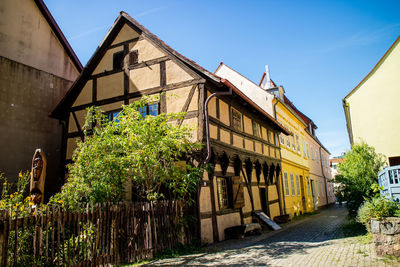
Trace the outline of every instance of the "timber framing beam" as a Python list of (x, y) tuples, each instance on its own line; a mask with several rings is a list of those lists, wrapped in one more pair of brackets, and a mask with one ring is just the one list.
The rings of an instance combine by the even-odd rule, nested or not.
[(192, 80), (166, 85), (164, 89), (162, 86), (158, 86), (153, 88), (146, 89), (138, 92), (133, 92), (126, 95), (122, 95), (114, 97), (101, 100), (98, 100), (94, 102), (73, 107), (72, 107), (70, 111), (74, 111), (83, 110), (91, 106), (100, 106), (113, 103), (115, 102), (122, 101), (126, 99), (139, 98), (143, 96), (144, 95), (150, 95), (172, 90), (177, 89), (188, 86), (197, 84), (203, 80), (201, 79), (194, 79)]

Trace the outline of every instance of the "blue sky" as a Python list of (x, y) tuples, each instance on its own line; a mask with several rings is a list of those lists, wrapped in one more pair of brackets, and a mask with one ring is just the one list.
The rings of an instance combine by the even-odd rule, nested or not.
[(238, 71), (251, 80), (258, 83), (267, 63), (269, 65), (271, 77), (278, 85), (283, 85), (287, 95), (301, 111), (311, 118), (318, 126), (317, 135), (334, 157), (349, 148), (349, 144), (342, 104), (343, 97), (355, 87), (373, 67), (400, 34), (400, 1), (348, 1), (290, 1), (286, 0), (274, 1), (184, 1), (172, 0), (168, 1), (98, 0), (74, 1), (44, 0), (46, 4), (83, 64), (87, 62), (121, 10), (125, 11), (164, 41), (179, 52), (213, 72), (221, 61)]

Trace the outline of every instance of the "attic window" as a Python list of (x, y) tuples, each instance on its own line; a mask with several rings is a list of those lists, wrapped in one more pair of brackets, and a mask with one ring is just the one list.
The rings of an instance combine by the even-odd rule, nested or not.
[(138, 63), (138, 51), (136, 50), (132, 51), (130, 51), (129, 54), (129, 65), (133, 65)]
[(124, 53), (124, 51), (120, 51), (113, 54), (113, 70), (121, 69), (123, 65)]

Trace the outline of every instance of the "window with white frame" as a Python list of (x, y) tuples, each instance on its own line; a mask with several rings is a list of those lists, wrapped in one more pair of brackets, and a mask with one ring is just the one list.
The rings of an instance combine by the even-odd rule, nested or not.
[(295, 152), (296, 150), (296, 146), (294, 136), (291, 136), (292, 148)]
[(307, 183), (307, 187), (308, 195), (310, 195), (310, 184), (309, 177), (306, 177)]
[(300, 136), (296, 135), (296, 140), (297, 148), (297, 152), (300, 153), (300, 142), (299, 137)]
[(283, 146), (285, 143), (284, 138), (284, 134), (282, 133), (281, 132), (279, 136), (280, 142)]
[(300, 196), (300, 184), (299, 177), (296, 173), (296, 183), (297, 195)]
[(291, 191), (293, 197), (294, 195), (295, 197), (295, 187), (293, 174), (290, 174)]
[(303, 154), (305, 158), (306, 156), (306, 150), (305, 141), (306, 140), (302, 139), (303, 150)]
[(284, 178), (285, 192), (285, 196), (289, 196), (290, 192), (289, 191), (289, 185), (288, 176), (286, 172), (284, 174)]

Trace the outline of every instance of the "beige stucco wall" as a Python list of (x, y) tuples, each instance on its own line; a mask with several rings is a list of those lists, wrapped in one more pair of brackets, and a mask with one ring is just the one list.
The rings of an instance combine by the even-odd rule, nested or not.
[(398, 40), (392, 50), (372, 74), (359, 88), (346, 99), (349, 105), (353, 137), (354, 142), (358, 142), (361, 140), (374, 147), (378, 153), (381, 153), (387, 157), (396, 156), (400, 156), (400, 139), (398, 135), (400, 124), (400, 114), (398, 110), (398, 104), (400, 97), (400, 41)]
[(52, 31), (50, 27), (33, 0), (1, 0), (0, 5), (0, 55), (7, 58), (24, 64), (57, 76), (73, 82), (79, 74), (58, 39)]
[[(154, 64), (140, 68), (137, 68), (127, 71), (129, 79), (129, 93), (137, 92), (161, 86), (160, 75), (160, 64)], [(119, 72), (97, 78), (97, 100), (101, 100), (124, 95), (124, 72)], [(158, 59), (166, 56), (162, 50), (158, 48), (148, 40), (142, 38), (134, 42), (129, 44), (129, 50), (138, 50), (138, 63), (154, 59)], [(186, 86), (186, 87), (169, 90), (166, 94), (166, 108), (167, 112), (181, 112), (192, 86)], [(190, 80), (194, 78), (171, 60), (166, 60), (166, 71), (167, 85)], [(119, 46), (111, 49), (108, 49), (96, 67), (92, 74), (99, 74), (113, 69), (113, 54), (123, 50), (123, 46)], [(93, 83), (90, 78), (86, 83), (76, 100), (73, 106), (77, 106), (90, 103), (92, 100), (92, 93)], [(113, 42), (115, 44), (139, 37), (138, 33), (125, 24)], [(192, 142), (197, 140), (197, 132), (198, 122), (197, 118), (192, 118), (183, 120), (183, 125), (188, 125), (194, 128)], [(123, 103), (121, 100), (110, 104), (100, 106), (100, 109), (104, 111), (116, 110), (122, 107)], [(196, 87), (193, 97), (189, 105), (188, 112), (193, 111), (198, 109), (198, 88)], [(67, 151), (67, 159), (71, 159), (72, 152), (76, 147), (74, 139), (68, 140)], [(84, 125), (86, 110), (75, 112), (81, 128)], [(78, 131), (76, 124), (71, 114), (69, 121), (69, 133)], [(130, 104), (140, 98), (129, 99)]]

